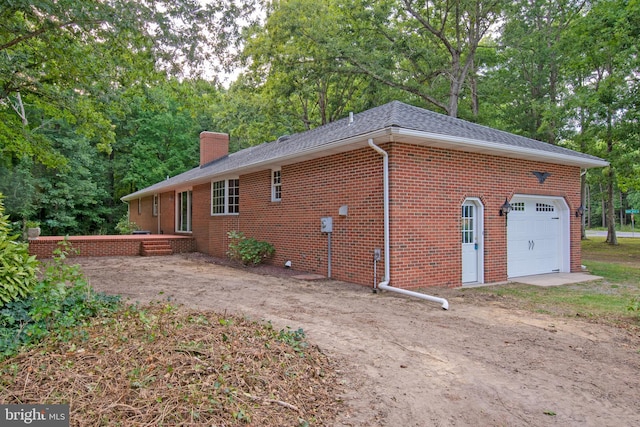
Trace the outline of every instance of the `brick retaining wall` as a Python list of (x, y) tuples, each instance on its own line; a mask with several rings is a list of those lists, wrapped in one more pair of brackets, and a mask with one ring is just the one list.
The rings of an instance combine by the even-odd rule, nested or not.
[[(157, 240), (167, 240), (171, 246), (174, 253), (184, 253), (196, 251), (195, 239), (190, 236), (160, 235), (115, 235), (111, 236), (72, 236), (67, 239), (75, 249), (79, 250), (78, 256), (94, 257), (111, 256), (139, 256), (140, 254), (142, 241)], [(29, 251), (31, 255), (36, 255), (38, 259), (51, 258), (60, 241), (65, 239), (61, 236), (44, 236), (37, 239), (29, 240)]]

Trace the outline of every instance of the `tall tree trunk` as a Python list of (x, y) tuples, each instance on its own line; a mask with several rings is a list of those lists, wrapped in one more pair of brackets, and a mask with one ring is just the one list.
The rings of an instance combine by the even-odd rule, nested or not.
[(601, 197), (601, 222), (603, 227), (607, 227), (606, 212), (606, 199), (604, 189), (602, 188), (602, 184), (599, 184)]
[[(615, 216), (614, 183), (615, 173), (613, 167), (609, 166), (607, 177), (607, 200), (608, 204), (607, 213), (607, 230), (608, 230), (606, 242), (611, 245), (618, 245), (615, 227)], [(609, 106), (607, 114), (607, 152), (610, 156), (613, 150), (613, 141), (612, 128), (613, 114)]]
[(614, 174), (611, 168), (607, 181), (607, 197), (608, 201), (607, 214), (607, 235), (606, 242), (611, 245), (618, 245), (615, 227), (615, 216), (614, 193)]
[(475, 61), (471, 61), (470, 79), (471, 99), (471, 106), (472, 112), (474, 119), (477, 119), (479, 112), (479, 106), (477, 86), (477, 77), (475, 65)]

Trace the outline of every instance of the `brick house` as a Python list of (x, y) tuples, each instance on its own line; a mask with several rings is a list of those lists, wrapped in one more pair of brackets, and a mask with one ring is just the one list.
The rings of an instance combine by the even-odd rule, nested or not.
[(375, 269), (378, 281), (384, 280), (399, 288), (450, 286), (503, 281), (509, 278), (543, 273), (580, 271), (581, 265), (580, 238), (580, 178), (583, 169), (606, 166), (608, 162), (589, 155), (460, 120), (395, 101), (314, 129), (229, 154), (227, 134), (203, 132), (200, 137), (200, 166), (121, 198), (129, 204), (130, 220), (153, 233), (193, 235), (198, 252), (225, 257), (229, 241), (226, 232), (234, 230), (273, 244), (277, 250), (270, 262), (279, 266), (290, 260), (293, 268), (373, 287)]

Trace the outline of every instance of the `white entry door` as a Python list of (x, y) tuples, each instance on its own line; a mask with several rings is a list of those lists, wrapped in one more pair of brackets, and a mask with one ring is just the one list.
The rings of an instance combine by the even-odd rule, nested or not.
[(462, 261), (462, 283), (479, 282), (479, 252), (477, 206), (473, 203), (467, 202), (462, 205), (461, 220)]
[(561, 271), (562, 257), (561, 213), (557, 201), (550, 199), (538, 198), (514, 197), (511, 202), (512, 210), (508, 215), (507, 221), (508, 251), (508, 277), (515, 277), (556, 272)]

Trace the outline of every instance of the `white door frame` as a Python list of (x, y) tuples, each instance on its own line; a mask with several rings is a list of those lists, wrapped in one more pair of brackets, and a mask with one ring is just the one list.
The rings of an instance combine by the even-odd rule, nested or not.
[(472, 282), (462, 283), (463, 285), (478, 284), (484, 283), (484, 206), (481, 200), (476, 197), (469, 197), (464, 200), (461, 207), (466, 204), (472, 204), (476, 208), (474, 217), (476, 224), (475, 223), (477, 245), (478, 245), (476, 252), (477, 270), (477, 282)]
[[(559, 255), (561, 259), (559, 260), (560, 272), (570, 272), (570, 248), (571, 242), (570, 237), (570, 212), (569, 207), (564, 197), (560, 196), (520, 194), (519, 193), (512, 196), (511, 201), (518, 198), (535, 199), (542, 201), (552, 201), (558, 210), (560, 224), (559, 228), (560, 240)], [(510, 237), (507, 234), (507, 243)]]

